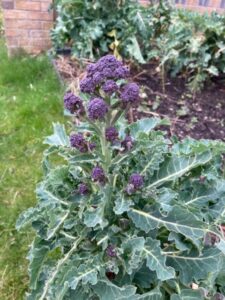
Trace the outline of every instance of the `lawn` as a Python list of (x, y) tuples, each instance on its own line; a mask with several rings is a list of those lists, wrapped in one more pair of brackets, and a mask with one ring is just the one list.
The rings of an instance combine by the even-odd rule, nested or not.
[(9, 300), (18, 300), (22, 299), (27, 288), (28, 281), (27, 270), (27, 262), (26, 258), (28, 247), (32, 240), (32, 234), (25, 233), (18, 233), (15, 229), (15, 223), (19, 214), (27, 208), (35, 204), (35, 196), (34, 192), (36, 183), (39, 181), (42, 175), (41, 165), (42, 153), (45, 147), (42, 142), (44, 137), (50, 133), (53, 121), (63, 119), (63, 112), (61, 100), (62, 90), (50, 63), (45, 56), (34, 58), (23, 56), (12, 59), (8, 58), (3, 40), (0, 40), (0, 155), (0, 270), (0, 299)]

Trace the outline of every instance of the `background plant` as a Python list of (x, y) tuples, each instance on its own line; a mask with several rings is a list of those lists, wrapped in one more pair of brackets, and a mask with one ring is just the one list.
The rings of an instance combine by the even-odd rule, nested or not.
[(137, 1), (127, 0), (119, 0), (115, 1), (109, 0), (87, 0), (83, 1), (77, 0), (58, 0), (55, 4), (58, 16), (56, 21), (56, 25), (52, 33), (52, 39), (55, 47), (62, 47), (68, 43), (72, 46), (72, 52), (76, 57), (87, 58), (93, 60), (110, 51), (113, 51), (115, 55), (133, 58), (143, 64), (146, 49), (149, 46), (143, 42), (147, 40), (151, 30), (147, 28), (146, 15), (148, 12)]
[[(58, 123), (54, 124), (54, 133), (44, 141), (50, 146), (45, 152), (43, 161), (44, 173), (43, 181), (38, 184), (36, 192), (39, 200), (36, 207), (31, 208), (22, 214), (17, 223), (17, 229), (31, 223), (37, 233), (28, 256), (30, 263), (30, 293), (27, 299), (80, 299), (138, 299), (215, 299), (225, 293), (224, 278), (225, 252), (224, 225), (225, 219), (225, 183), (221, 153), (224, 153), (225, 145), (221, 142), (187, 139), (182, 142), (165, 138), (162, 132), (152, 130), (165, 122), (156, 118), (140, 120), (132, 124), (127, 124), (123, 117), (131, 107), (138, 107), (140, 102), (138, 85), (131, 83), (125, 83), (129, 70), (113, 57), (109, 55), (88, 66), (87, 75), (80, 84), (83, 100), (68, 91), (64, 98), (65, 106), (72, 116), (80, 117), (81, 122), (77, 125), (71, 123), (71, 136), (67, 136), (64, 126)], [(191, 289), (194, 283), (197, 289)]]
[(203, 88), (205, 82), (211, 78), (225, 73), (225, 39), (224, 35), (225, 27), (225, 16), (214, 13), (211, 15), (202, 15), (198, 13), (185, 10), (177, 10), (168, 1), (158, 1), (147, 7), (143, 7), (136, 1), (103, 1), (57, 0), (56, 5), (58, 16), (55, 28), (52, 32), (53, 41), (55, 48), (60, 47), (68, 43), (72, 45), (72, 53), (77, 57), (89, 58), (93, 60), (106, 53), (112, 50), (117, 57), (121, 56), (135, 61), (142, 64), (154, 59), (157, 61), (161, 71), (163, 81), (167, 72), (174, 76), (181, 75), (185, 78), (189, 86), (192, 91), (197, 91)]
[(214, 13), (210, 16), (206, 15), (200, 15), (195, 12), (180, 10), (175, 11), (171, 12), (170, 23), (166, 30), (162, 31), (160, 35), (154, 40), (155, 46), (151, 52), (150, 50), (150, 58), (155, 57), (159, 59), (160, 67), (165, 67), (174, 77), (181, 73), (186, 78), (191, 90), (196, 91), (203, 88), (205, 81), (209, 80), (212, 76), (217, 76), (225, 72), (225, 39), (224, 35), (225, 25), (225, 17)]

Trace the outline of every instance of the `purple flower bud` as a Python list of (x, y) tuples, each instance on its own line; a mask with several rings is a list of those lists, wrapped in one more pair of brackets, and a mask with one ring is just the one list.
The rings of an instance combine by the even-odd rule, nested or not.
[(91, 76), (93, 75), (96, 70), (96, 64), (92, 64), (94, 63), (88, 65), (86, 71), (87, 69), (87, 74)]
[(96, 182), (103, 183), (105, 183), (106, 178), (105, 175), (104, 171), (101, 167), (97, 166), (92, 169), (92, 173), (91, 175), (92, 179)]
[(102, 87), (102, 88), (105, 93), (110, 95), (118, 90), (118, 86), (115, 81), (111, 80), (107, 80)]
[(80, 88), (81, 92), (87, 93), (91, 93), (90, 94), (94, 92), (95, 90), (95, 85), (92, 79), (93, 78), (88, 77), (86, 78), (84, 78), (80, 83)]
[(78, 189), (78, 193), (83, 196), (88, 194), (89, 193), (89, 189), (87, 185), (88, 184), (82, 183), (80, 185), (79, 183)]
[(130, 151), (133, 146), (134, 143), (132, 137), (130, 135), (126, 135), (125, 139), (121, 142), (121, 146), (124, 150), (125, 151)]
[(141, 174), (135, 173), (131, 175), (129, 180), (129, 184), (133, 185), (133, 186), (135, 190), (139, 189), (143, 186), (144, 182), (143, 176), (139, 175)]
[(91, 142), (90, 142), (88, 146), (89, 146), (90, 151), (94, 150), (96, 148), (96, 144)]
[(71, 113), (75, 113), (80, 114), (84, 112), (84, 109), (83, 104), (81, 99), (73, 94), (74, 93), (68, 92), (64, 95), (64, 104), (65, 108), (71, 112)]
[(99, 59), (97, 63), (99, 67), (99, 65), (106, 65), (108, 65), (106, 66), (111, 67), (121, 65), (121, 64), (116, 58), (114, 55), (109, 54), (107, 55), (106, 55)]
[(107, 249), (106, 250), (106, 254), (110, 257), (117, 257), (117, 253), (115, 247), (112, 245), (108, 245)]
[(115, 70), (113, 74), (113, 78), (114, 77), (117, 79), (124, 79), (128, 77), (129, 75), (129, 70), (128, 68), (124, 66), (121, 66), (116, 69)]
[(103, 99), (99, 98), (93, 98), (88, 104), (88, 115), (91, 120), (102, 120), (105, 116), (108, 111), (108, 107), (106, 103), (105, 103)]
[(84, 138), (82, 133), (77, 133), (79, 134), (72, 134), (70, 137), (70, 142), (71, 146), (76, 148), (77, 149), (81, 152), (84, 153), (88, 151), (88, 146), (87, 142)]
[(100, 72), (96, 72), (93, 76), (92, 78), (93, 82), (95, 85), (95, 86), (101, 83), (101, 82), (104, 78), (104, 77)]
[(106, 129), (105, 132), (105, 136), (107, 141), (112, 142), (113, 142), (118, 139), (118, 133), (115, 127), (110, 127)]
[(120, 97), (124, 105), (128, 105), (128, 104), (132, 106), (136, 106), (138, 105), (140, 101), (139, 94), (139, 86), (135, 83), (130, 83), (126, 85), (123, 90)]

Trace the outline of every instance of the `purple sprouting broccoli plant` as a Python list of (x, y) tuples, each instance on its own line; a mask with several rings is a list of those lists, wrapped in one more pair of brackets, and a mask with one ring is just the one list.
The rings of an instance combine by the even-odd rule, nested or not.
[(140, 102), (139, 92), (139, 86), (135, 83), (128, 83), (123, 89), (120, 96), (122, 101), (124, 105), (125, 106), (129, 105), (135, 107), (137, 107), (138, 106)]
[(94, 150), (96, 146), (95, 143), (89, 142), (85, 139), (83, 134), (82, 133), (78, 133), (76, 134), (71, 134), (70, 139), (70, 145), (78, 150), (83, 153)]
[(84, 108), (83, 103), (80, 97), (76, 96), (71, 92), (67, 92), (64, 96), (64, 105), (66, 109), (70, 111), (70, 113), (78, 115), (80, 115), (84, 113)]
[(135, 173), (131, 175), (129, 179), (129, 184), (132, 184), (136, 190), (141, 188), (144, 184), (144, 179), (142, 175)]
[(127, 79), (129, 75), (129, 69), (125, 66), (123, 66), (122, 62), (117, 60), (113, 55), (107, 55), (103, 57), (95, 64), (90, 64), (87, 68), (87, 73), (86, 77), (81, 80), (80, 85), (81, 92), (93, 95), (98, 95), (101, 88), (106, 94), (110, 95), (119, 90), (119, 87), (116, 82), (120, 79)]
[(78, 193), (83, 196), (88, 195), (90, 191), (88, 185), (85, 183), (80, 183), (78, 186)]
[(100, 98), (95, 98), (91, 100), (90, 101), (88, 104), (88, 117), (92, 120), (103, 120), (108, 111), (108, 106), (104, 100)]
[(105, 173), (102, 167), (98, 166), (97, 166), (93, 168), (91, 174), (91, 176), (94, 182), (97, 182), (103, 184), (105, 183), (106, 179)]
[(143, 187), (144, 183), (144, 179), (143, 176), (137, 173), (135, 173), (130, 176), (128, 186), (127, 184), (126, 190), (128, 194), (132, 194), (138, 190), (139, 190)]
[(116, 82), (113, 80), (107, 80), (102, 86), (103, 91), (107, 94), (111, 95), (112, 94), (118, 90), (118, 86)]
[(115, 246), (110, 244), (110, 246), (109, 244), (106, 250), (106, 254), (110, 257), (112, 258), (117, 257), (117, 252)]
[(134, 140), (130, 135), (126, 135), (124, 139), (124, 140), (121, 141), (121, 146), (123, 150), (123, 152), (130, 151), (132, 148), (134, 144)]
[(88, 144), (84, 137), (82, 133), (77, 133), (79, 134), (71, 134), (70, 138), (70, 142), (71, 146), (76, 148), (77, 149), (81, 152), (83, 153), (88, 151)]
[[(181, 142), (175, 139), (170, 141), (162, 132), (152, 130), (158, 125), (164, 124), (157, 118), (146, 118), (129, 125), (125, 117), (127, 110), (140, 104), (139, 87), (134, 83), (128, 83), (128, 69), (112, 55), (107, 55), (94, 64), (88, 66), (86, 76), (80, 83), (80, 96), (67, 92), (64, 98), (65, 107), (76, 117), (76, 122), (68, 122), (72, 133), (70, 137), (66, 134), (65, 127), (54, 123), (54, 134), (46, 139), (50, 147), (44, 153), (43, 163), (45, 174), (43, 181), (37, 186), (38, 205), (29, 209), (18, 219), (17, 228), (21, 228), (30, 222), (37, 234), (29, 253), (31, 282), (28, 300), (83, 299), (115, 300), (120, 299), (203, 299), (202, 291), (206, 292), (208, 300), (224, 296), (225, 230), (225, 181), (223, 171), (223, 155), (225, 151), (224, 143), (217, 141), (197, 141), (188, 138)], [(198, 284), (198, 290), (192, 290), (193, 283)], [(201, 176), (206, 178), (200, 181)]]
[(105, 129), (105, 137), (108, 142), (116, 142), (114, 141), (118, 140), (119, 135), (117, 129), (114, 127), (109, 127)]

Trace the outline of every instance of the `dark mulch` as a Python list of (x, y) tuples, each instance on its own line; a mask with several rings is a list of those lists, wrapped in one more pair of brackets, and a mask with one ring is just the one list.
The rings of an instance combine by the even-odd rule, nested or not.
[[(166, 89), (165, 93), (162, 92), (162, 87), (160, 75), (156, 70), (156, 65), (149, 64), (139, 68), (132, 67), (132, 80), (143, 86), (144, 98), (142, 102), (141, 113), (134, 113), (134, 119), (137, 117), (150, 116), (168, 117), (171, 121), (171, 127), (166, 129), (169, 135), (175, 135), (181, 138), (188, 136), (197, 139), (203, 138), (206, 139), (218, 139), (225, 140), (225, 79), (218, 78), (207, 84), (203, 90), (195, 95), (191, 94), (187, 88), (184, 79), (179, 77), (175, 78), (167, 78), (165, 87)], [(73, 61), (68, 57), (60, 57), (54, 61), (60, 75), (68, 85), (78, 80), (76, 79), (83, 75), (82, 70), (77, 61)], [(89, 62), (83, 62), (84, 65)]]
[(188, 136), (198, 139), (202, 138), (209, 139), (218, 139), (225, 140), (225, 79), (218, 78), (207, 84), (203, 90), (195, 95), (191, 94), (185, 84), (185, 80), (182, 78), (166, 78), (166, 90), (165, 95), (162, 91), (162, 85), (160, 76), (156, 71), (155, 65), (148, 65), (140, 70), (132, 69), (133, 79), (142, 86), (147, 95), (146, 100), (146, 106), (144, 109), (145, 113), (140, 115), (168, 117), (171, 119), (171, 128), (168, 130), (170, 135), (175, 135), (181, 138)]

